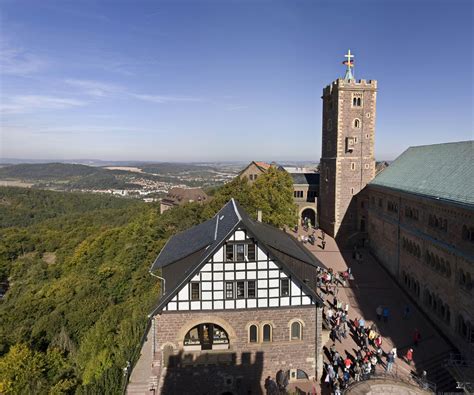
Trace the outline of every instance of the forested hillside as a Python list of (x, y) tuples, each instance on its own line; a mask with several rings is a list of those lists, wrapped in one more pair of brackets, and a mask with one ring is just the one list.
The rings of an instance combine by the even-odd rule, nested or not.
[(158, 206), (139, 202), (93, 195), (52, 192), (11, 188), (0, 188), (1, 219), (0, 240), (0, 282), (8, 282), (9, 288), (0, 304), (0, 393), (57, 394), (65, 393), (88, 394), (118, 394), (123, 387), (123, 370), (128, 361), (135, 362), (137, 348), (147, 322), (147, 316), (160, 294), (158, 283), (148, 273), (149, 267), (169, 237), (212, 216), (232, 197), (236, 198), (251, 215), (255, 215), (257, 208), (263, 209), (265, 220), (276, 225), (293, 224), (296, 218), (292, 198), (291, 178), (284, 172), (270, 171), (268, 175), (261, 177), (252, 187), (238, 179), (216, 191), (213, 201), (206, 205), (191, 204), (170, 210), (160, 216)]

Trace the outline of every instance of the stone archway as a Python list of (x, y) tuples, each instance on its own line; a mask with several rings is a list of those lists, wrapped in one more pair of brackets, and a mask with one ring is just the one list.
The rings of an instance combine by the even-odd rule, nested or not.
[(177, 333), (176, 342), (178, 344), (179, 348), (183, 348), (184, 344), (184, 339), (187, 333), (194, 327), (200, 324), (207, 323), (213, 323), (218, 325), (224, 329), (228, 337), (230, 345), (233, 344), (237, 337), (235, 332), (232, 326), (225, 320), (217, 316), (211, 315), (205, 315), (195, 319), (189, 321), (181, 327)]
[(308, 218), (310, 221), (312, 226), (315, 226), (316, 222), (316, 212), (315, 208), (311, 207), (306, 207), (302, 209), (300, 213), (300, 220), (305, 220), (303, 219)]

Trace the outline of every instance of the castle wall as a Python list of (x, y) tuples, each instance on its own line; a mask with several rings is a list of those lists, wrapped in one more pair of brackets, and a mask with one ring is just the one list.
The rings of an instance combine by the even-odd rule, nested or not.
[(369, 199), (369, 217), (368, 234), (371, 251), (396, 279), (411, 295), (419, 306), (462, 352), (472, 353), (474, 349), (474, 243), (466, 238), (463, 229), (474, 227), (474, 208), (370, 185), (366, 188)]

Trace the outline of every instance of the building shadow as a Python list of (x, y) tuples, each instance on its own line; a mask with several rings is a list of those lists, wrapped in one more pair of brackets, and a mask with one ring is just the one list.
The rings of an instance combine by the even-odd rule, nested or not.
[(165, 361), (166, 371), (161, 394), (170, 395), (178, 394), (183, 395), (263, 395), (261, 386), (264, 352), (259, 352), (254, 353), (246, 352), (241, 353), (240, 363), (237, 363), (237, 352), (215, 352), (187, 353), (181, 350), (178, 354), (169, 356), (169, 361)]

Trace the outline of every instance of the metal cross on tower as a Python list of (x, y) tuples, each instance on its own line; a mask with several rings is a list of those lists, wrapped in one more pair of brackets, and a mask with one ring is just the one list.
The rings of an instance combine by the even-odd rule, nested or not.
[(353, 80), (354, 78), (352, 72), (353, 65), (353, 61), (350, 59), (355, 57), (352, 55), (350, 49), (349, 49), (347, 54), (343, 56), (347, 58), (348, 59), (343, 62), (347, 67), (345, 77), (344, 79), (347, 80)]

